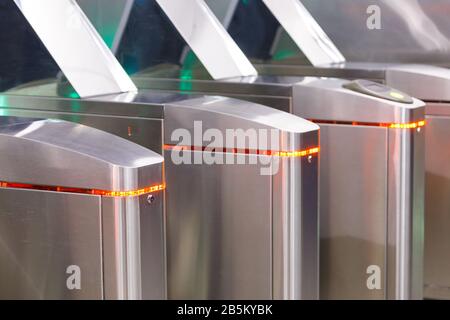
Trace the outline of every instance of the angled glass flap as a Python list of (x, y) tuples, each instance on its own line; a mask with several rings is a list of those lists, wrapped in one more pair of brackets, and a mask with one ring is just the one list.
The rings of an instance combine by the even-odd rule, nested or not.
[[(8, 20), (2, 27), (0, 32), (7, 38), (3, 45), (11, 49), (6, 51), (18, 65), (23, 66), (38, 65), (24, 70), (32, 76), (19, 77), (9, 70), (5, 73), (10, 79), (10, 88), (4, 88), (10, 93), (53, 96), (57, 95), (71, 97), (87, 97), (110, 94), (133, 91), (137, 90), (133, 83), (91, 24), (76, 2), (72, 0), (16, 0), (12, 1), (2, 0), (6, 9), (13, 16), (15, 20)], [(20, 41), (7, 35), (11, 30), (18, 28), (30, 40)], [(37, 48), (37, 52), (26, 48), (31, 43)], [(30, 84), (29, 81), (40, 81), (36, 82)]]
[(206, 2), (218, 19), (226, 29), (228, 29), (237, 7), (240, 1), (241, 0), (226, 0), (228, 1), (220, 0), (208, 0), (204, 2)]
[[(77, 0), (80, 6), (99, 33), (107, 43), (117, 42), (117, 47), (115, 53), (116, 57), (129, 75), (149, 74), (154, 77), (169, 77), (192, 78), (194, 69), (198, 69), (202, 73), (206, 72), (201, 64), (194, 55), (190, 55), (189, 63), (184, 63), (186, 55), (185, 51), (186, 43), (157, 3), (153, 0), (132, 1), (129, 12), (124, 11), (123, 1), (97, 0)], [(118, 29), (120, 19), (127, 22), (124, 26), (120, 40), (116, 35), (112, 41), (110, 36), (120, 34)], [(114, 13), (122, 11), (122, 16)], [(109, 7), (109, 10), (103, 9)]]
[(237, 6), (234, 6), (233, 0), (222, 0), (222, 6), (216, 5), (215, 0), (205, 0), (217, 17), (223, 16), (223, 4), (226, 3), (235, 10), (227, 29), (229, 33), (234, 40), (251, 61), (255, 63), (276, 63), (281, 61), (284, 63), (291, 61), (294, 63), (309, 64), (309, 61), (299, 49), (267, 7), (262, 0), (239, 0)]
[(235, 77), (240, 77), (257, 75), (256, 71), (250, 62), (236, 44), (203, 0), (186, 0), (182, 1), (164, 0), (156, 0), (175, 27), (182, 36), (192, 50), (197, 56), (214, 79), (221, 79)]
[(324, 30), (349, 61), (372, 62), (384, 62), (395, 63), (399, 62), (450, 65), (450, 1), (446, 0), (359, 0), (355, 1), (343, 0), (301, 0), (303, 4), (318, 22)]
[(114, 53), (116, 53), (119, 46), (133, 6), (135, 0), (105, 0), (85, 0), (77, 0), (77, 2), (83, 10), (86, 15), (93, 18), (91, 21), (96, 29), (102, 36), (105, 42), (112, 51)]
[(312, 65), (317, 66), (327, 64), (340, 63), (345, 62), (345, 58), (319, 25), (299, 0), (262, 0), (282, 26), (285, 31), (302, 51)]
[[(126, 18), (122, 17), (127, 23), (117, 48), (116, 56), (129, 74), (133, 75), (145, 73), (154, 77), (179, 77), (183, 79), (189, 79), (198, 74), (206, 78), (225, 78), (237, 76), (256, 75), (256, 71), (248, 60), (202, 0), (170, 1), (142, 0), (135, 1), (129, 13)], [(106, 40), (108, 37), (104, 12), (88, 9), (88, 0), (78, 0), (79, 4), (86, 12), (96, 28)], [(111, 6), (115, 4), (106, 0), (93, 0), (98, 4), (103, 3), (103, 6)], [(117, 25), (118, 17), (108, 20), (116, 20), (109, 25)], [(208, 32), (209, 36), (205, 36), (204, 32)], [(177, 12), (185, 14), (178, 16)]]

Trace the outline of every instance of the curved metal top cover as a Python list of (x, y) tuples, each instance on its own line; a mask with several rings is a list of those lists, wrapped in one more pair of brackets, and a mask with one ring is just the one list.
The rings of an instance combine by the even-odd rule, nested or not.
[[(251, 140), (252, 132), (258, 136), (257, 142), (253, 141), (245, 142), (246, 147), (253, 142), (256, 149), (261, 150), (269, 150), (292, 151), (313, 147), (317, 147), (319, 126), (295, 115), (251, 102), (216, 96), (207, 96), (198, 98), (186, 100), (165, 105), (166, 122), (165, 127), (166, 132), (165, 137), (166, 143), (170, 143), (172, 133), (179, 128), (189, 131), (194, 137), (191, 145), (200, 146), (235, 148), (234, 140), (225, 139), (225, 141), (217, 139), (210, 141), (195, 138), (200, 125), (204, 131), (210, 129), (215, 130), (216, 134), (219, 130), (224, 139), (235, 133), (239, 140), (239, 137)], [(275, 141), (271, 140), (271, 134), (275, 134), (280, 138)], [(261, 132), (267, 133), (267, 140), (261, 137)], [(236, 132), (242, 130), (240, 134)]]
[(55, 186), (103, 190), (108, 191), (130, 191), (161, 183), (161, 171), (163, 159), (160, 155), (129, 141), (105, 132), (82, 125), (58, 120), (24, 120), (20, 118), (16, 118), (8, 123), (0, 123), (0, 181), (48, 186)]
[(307, 119), (316, 120), (342, 121), (391, 124), (396, 123), (407, 123), (424, 120), (425, 103), (412, 97), (412, 103), (405, 103), (397, 102), (348, 89), (346, 88), (351, 82), (347, 80), (328, 78), (320, 78), (306, 77), (300, 82), (294, 85), (293, 93), (294, 97), (293, 113)]
[(445, 68), (426, 65), (410, 64), (405, 64), (403, 65), (392, 65), (386, 68), (386, 83), (389, 85), (401, 90), (409, 93), (425, 101), (450, 101), (450, 70)]

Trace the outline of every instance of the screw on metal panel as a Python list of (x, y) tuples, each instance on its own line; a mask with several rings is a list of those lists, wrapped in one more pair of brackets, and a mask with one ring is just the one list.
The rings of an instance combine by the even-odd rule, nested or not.
[(148, 204), (152, 204), (155, 200), (155, 197), (154, 196), (150, 194), (150, 195), (147, 196), (147, 200)]

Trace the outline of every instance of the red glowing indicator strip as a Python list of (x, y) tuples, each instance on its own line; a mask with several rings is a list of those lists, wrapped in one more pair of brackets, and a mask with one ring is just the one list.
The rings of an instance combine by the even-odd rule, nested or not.
[(334, 124), (343, 125), (364, 126), (381, 127), (385, 128), (398, 129), (415, 129), (423, 127), (426, 125), (426, 121), (424, 120), (408, 123), (380, 123), (358, 122), (342, 121), (320, 120), (309, 120), (311, 121), (320, 124)]
[(290, 152), (277, 152), (274, 154), (275, 156), (284, 157), (302, 157), (314, 155), (319, 153), (320, 152), (320, 148), (318, 147), (314, 147), (316, 148), (312, 148), (305, 150)]
[(403, 124), (391, 124), (390, 123), (389, 128), (398, 129), (415, 129), (423, 127), (426, 125), (426, 121), (424, 120), (416, 122), (415, 122)]
[(154, 192), (161, 191), (165, 189), (165, 184), (160, 184), (151, 186), (136, 190), (126, 191), (110, 191), (94, 189), (88, 189), (67, 187), (51, 186), (47, 186), (28, 184), (18, 183), (4, 182), (0, 182), (0, 187), (3, 188), (26, 189), (33, 190), (40, 190), (58, 192), (74, 193), (95, 195), (113, 197), (134, 197)]
[(230, 153), (252, 155), (264, 155), (268, 156), (289, 157), (300, 157), (311, 156), (319, 153), (321, 148), (315, 147), (304, 150), (294, 151), (284, 151), (262, 150), (249, 149), (227, 148), (204, 147), (192, 146), (168, 145), (164, 145), (164, 150), (183, 151), (194, 151), (209, 152)]

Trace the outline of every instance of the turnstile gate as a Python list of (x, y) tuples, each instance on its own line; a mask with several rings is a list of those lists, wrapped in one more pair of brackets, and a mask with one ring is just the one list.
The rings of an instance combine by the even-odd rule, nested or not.
[[(50, 15), (58, 27), (47, 28), (49, 24), (37, 13), (45, 9), (31, 1), (20, 1), (19, 6), (41, 39), (60, 66), (71, 83), (82, 97), (95, 96), (95, 87), (104, 95), (88, 99), (68, 99), (55, 96), (60, 90), (57, 82), (49, 81), (10, 90), (0, 98), (0, 106), (9, 115), (66, 119), (104, 130), (140, 144), (164, 155), (167, 186), (166, 195), (167, 243), (169, 298), (266, 299), (316, 299), (318, 295), (318, 199), (318, 126), (293, 115), (252, 103), (222, 97), (187, 96), (159, 93), (146, 90), (136, 93), (135, 89), (85, 18), (74, 1), (60, 1), (57, 6), (48, 6), (45, 19)], [(68, 28), (63, 19), (69, 11), (82, 21), (81, 30)], [(81, 39), (83, 47), (66, 39)], [(115, 81), (110, 80), (107, 71), (113, 71)], [(204, 271), (200, 280), (197, 265)], [(109, 80), (94, 84), (92, 79), (103, 80)], [(101, 52), (93, 50), (100, 44)], [(90, 49), (98, 54), (89, 56)], [(90, 78), (92, 72), (99, 77)], [(82, 59), (90, 61), (87, 66)], [(67, 34), (55, 31), (65, 30)]]
[(166, 293), (163, 222), (163, 206), (164, 200), (163, 157), (138, 145), (105, 132), (65, 121), (49, 120), (33, 120), (20, 118), (2, 117), (0, 131), (0, 229), (2, 239), (0, 249), (0, 298), (5, 299), (165, 299)]
[[(173, 65), (166, 73), (155, 66), (133, 76), (138, 87), (190, 93), (213, 93), (263, 103), (276, 109), (283, 110), (316, 122), (321, 127), (320, 204), (321, 251), (320, 268), (321, 298), (390, 299), (422, 299), (423, 216), (424, 142), (424, 104), (402, 92), (373, 82), (299, 77), (259, 76), (236, 77), (213, 80), (192, 68), (188, 78), (183, 76), (184, 70), (180, 68), (177, 73)], [(169, 2), (157, 0), (160, 5), (188, 43), (193, 45), (199, 58), (198, 51), (209, 53), (215, 48), (205, 47), (210, 38), (201, 38), (205, 34), (213, 35), (215, 30), (220, 27), (215, 19), (208, 16), (208, 10), (201, 1), (183, 2), (183, 15)], [(205, 58), (208, 66), (221, 59), (218, 53)], [(194, 31), (200, 19), (203, 27), (201, 34)], [(232, 40), (218, 31), (215, 36), (224, 37), (227, 44)]]

